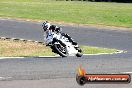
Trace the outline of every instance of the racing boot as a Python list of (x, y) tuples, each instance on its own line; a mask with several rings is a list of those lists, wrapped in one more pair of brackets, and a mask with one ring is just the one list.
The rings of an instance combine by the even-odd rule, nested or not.
[(48, 42), (50, 43), (46, 43), (46, 46), (51, 46), (52, 44), (52, 42)]
[(78, 49), (78, 52), (82, 52), (81, 48), (77, 45), (74, 46), (77, 51)]

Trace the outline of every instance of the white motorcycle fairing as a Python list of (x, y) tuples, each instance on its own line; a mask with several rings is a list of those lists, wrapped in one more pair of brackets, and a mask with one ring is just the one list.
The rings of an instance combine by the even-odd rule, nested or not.
[(61, 35), (60, 41), (61, 40), (66, 46), (66, 48), (68, 55), (76, 55), (78, 52), (79, 51), (74, 48), (74, 45), (71, 44), (73, 43), (69, 42), (68, 38), (65, 37)]
[[(48, 33), (48, 34), (45, 40), (47, 41), (45, 41), (46, 43), (47, 44), (53, 41), (53, 38), (57, 38), (56, 39), (61, 41), (62, 42), (66, 45), (66, 51), (69, 56), (72, 56), (77, 54), (78, 52), (79, 51), (74, 48), (74, 45), (71, 44), (73, 43), (69, 42), (68, 38), (66, 38), (66, 37), (61, 35), (61, 33), (50, 32), (52, 33)], [(60, 42), (56, 42), (56, 44), (58, 43)]]

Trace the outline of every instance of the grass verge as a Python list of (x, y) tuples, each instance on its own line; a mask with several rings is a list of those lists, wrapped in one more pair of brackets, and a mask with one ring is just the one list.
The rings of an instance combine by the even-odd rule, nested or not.
[(82, 49), (84, 54), (92, 54), (105, 53), (114, 53), (118, 51), (119, 50), (114, 49), (102, 48), (98, 47), (86, 46), (80, 46)]
[(71, 1), (64, 1), (46, 0), (0, 0), (0, 17), (4, 17), (19, 18), (37, 19), (40, 20), (46, 20), (58, 22), (64, 22), (82, 24), (90, 24), (101, 25), (112, 26), (116, 26), (127, 27), (132, 28), (132, 4), (130, 3), (118, 3), (94, 2)]
[[(0, 47), (1, 45), (0, 50), (0, 57), (12, 57), (17, 56), (15, 57), (20, 56), (53, 56), (57, 54), (54, 54), (50, 48), (45, 46), (44, 45), (31, 42), (14, 41), (3, 40), (0, 40)], [(81, 47), (85, 54), (90, 54), (105, 53), (113, 53), (117, 51), (116, 49), (99, 48), (98, 47), (82, 46)]]
[(0, 56), (2, 57), (7, 56), (11, 57), (9, 56), (13, 57), (11, 56), (38, 56), (45, 55), (43, 56), (52, 55), (56, 55), (53, 53), (52, 52), (50, 48), (43, 45), (31, 42), (25, 42), (27, 43), (20, 41), (13, 42), (15, 41), (0, 40), (0, 47), (1, 45), (0, 50)]

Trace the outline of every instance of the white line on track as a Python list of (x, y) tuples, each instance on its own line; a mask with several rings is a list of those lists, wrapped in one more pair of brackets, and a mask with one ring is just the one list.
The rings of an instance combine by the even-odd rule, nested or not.
[[(56, 57), (54, 58), (60, 57), (62, 56), (57, 55), (55, 56), (30, 56), (32, 57), (45, 58), (53, 58)], [(0, 57), (0, 59), (16, 59), (19, 58), (17, 59), (22, 58), (27, 58), (25, 57)]]
[[(92, 54), (82, 54), (85, 55), (89, 56), (92, 55), (101, 55), (114, 54), (122, 53), (126, 53), (126, 51), (120, 50), (119, 52), (113, 53), (104, 53)], [(43, 58), (51, 58), (56, 57), (54, 58), (60, 57), (62, 56), (56, 55), (54, 56), (36, 56), (34, 57)], [(24, 57), (0, 57), (0, 59), (13, 59), (22, 58), (26, 58)], [(69, 56), (73, 56), (75, 55), (71, 55)]]
[(0, 57), (0, 59), (12, 59), (21, 58), (25, 58), (23, 57)]
[(38, 56), (36, 57), (45, 58), (56, 57), (62, 57), (58, 55), (54, 56)]
[(91, 54), (82, 54), (85, 55), (102, 55), (113, 54), (126, 53), (127, 51), (120, 50), (120, 51), (113, 53), (103, 53)]
[(0, 81), (11, 80), (13, 78), (11, 77), (0, 77)]

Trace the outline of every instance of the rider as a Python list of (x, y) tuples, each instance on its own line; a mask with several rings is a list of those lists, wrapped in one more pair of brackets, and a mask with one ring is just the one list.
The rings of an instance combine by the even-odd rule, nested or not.
[[(47, 36), (49, 32), (58, 32), (61, 33), (61, 35), (65, 36), (66, 38), (68, 38), (68, 39), (75, 46), (75, 48), (81, 51), (81, 49), (78, 46), (77, 42), (74, 41), (68, 34), (65, 33), (61, 33), (61, 28), (55, 25), (52, 25), (47, 21), (43, 23), (42, 27), (43, 27), (44, 32), (46, 32)], [(47, 37), (48, 37), (48, 36)]]

